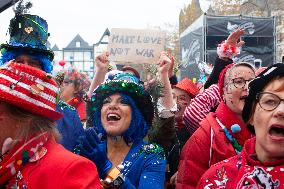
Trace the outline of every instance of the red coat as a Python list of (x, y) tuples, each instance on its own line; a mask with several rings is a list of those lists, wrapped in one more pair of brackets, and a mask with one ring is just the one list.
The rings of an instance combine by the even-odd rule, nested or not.
[(236, 153), (232, 145), (225, 135), (224, 132), (216, 120), (216, 116), (226, 127), (226, 128), (230, 129), (231, 125), (236, 124), (240, 125), (242, 131), (237, 134), (233, 135), (236, 140), (242, 145), (244, 144), (245, 140), (251, 137), (246, 127), (242, 121), (222, 102), (217, 108), (216, 113), (212, 113), (208, 114), (204, 120), (200, 122), (200, 126), (187, 142), (182, 150), (179, 164), (177, 182), (176, 189), (195, 189), (200, 178), (210, 166), (220, 161), (236, 155)]
[(255, 137), (254, 139), (248, 140), (243, 150), (240, 154), (229, 159), (221, 162), (214, 165), (203, 175), (198, 184), (198, 189), (219, 189), (224, 188), (233, 189), (260, 189), (264, 188), (269, 189), (284, 189), (284, 159), (279, 160), (272, 162), (266, 162), (262, 163), (258, 161), (255, 152)]
[(25, 168), (22, 171), (23, 179), (20, 181), (23, 182), (27, 185), (27, 189), (99, 189), (101, 188), (98, 174), (95, 165), (90, 161), (85, 158), (72, 153), (64, 149), (64, 147), (52, 140), (48, 140), (45, 146), (47, 153), (39, 160), (35, 162), (27, 164)]

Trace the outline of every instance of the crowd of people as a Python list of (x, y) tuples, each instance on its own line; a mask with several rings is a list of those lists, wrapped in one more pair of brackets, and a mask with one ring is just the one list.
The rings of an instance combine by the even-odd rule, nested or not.
[(241, 28), (230, 34), (226, 40), (218, 45), (216, 62), (211, 74), (201, 90), (188, 78), (183, 78), (178, 82), (174, 69), (174, 58), (169, 51), (161, 52), (157, 65), (157, 73), (151, 81), (142, 81), (139, 72), (131, 66), (124, 66), (122, 70), (114, 70), (109, 64), (109, 52), (104, 52), (95, 58), (95, 73), (92, 81), (84, 74), (74, 68), (52, 75), (54, 53), (45, 46), (49, 35), (47, 22), (40, 16), (18, 13), (11, 19), (9, 29), (10, 39), (8, 43), (1, 45), (0, 72), (0, 188), (7, 189), (17, 188), (24, 189), (75, 189), (82, 188), (158, 189), (167, 188), (188, 189), (201, 188), (205, 189), (234, 188), (264, 188), (269, 189), (284, 188), (284, 102), (284, 64), (274, 64), (256, 71), (254, 66), (246, 62), (233, 62), (233, 58), (244, 43), (240, 39), (244, 32)]

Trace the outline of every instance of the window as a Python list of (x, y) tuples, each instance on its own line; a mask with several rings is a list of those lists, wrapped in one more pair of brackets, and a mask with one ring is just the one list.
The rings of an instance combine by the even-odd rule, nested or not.
[(77, 41), (76, 43), (76, 47), (78, 47), (79, 49), (80, 45), (80, 41)]
[(74, 60), (77, 61), (83, 61), (83, 52), (74, 52)]

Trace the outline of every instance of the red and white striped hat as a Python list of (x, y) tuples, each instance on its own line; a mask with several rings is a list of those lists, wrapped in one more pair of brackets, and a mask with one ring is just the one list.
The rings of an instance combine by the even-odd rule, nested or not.
[(27, 65), (15, 63), (9, 63), (0, 67), (0, 101), (3, 101), (21, 108), (38, 115), (48, 118), (52, 120), (56, 120), (62, 117), (62, 114), (56, 111), (56, 99), (58, 91), (59, 90), (56, 83), (49, 74), (41, 70)]

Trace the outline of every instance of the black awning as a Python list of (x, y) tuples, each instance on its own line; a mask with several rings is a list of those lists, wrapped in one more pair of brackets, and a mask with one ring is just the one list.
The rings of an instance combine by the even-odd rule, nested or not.
[(18, 1), (20, 0), (1, 0), (0, 3), (0, 13), (4, 11), (5, 10), (10, 7)]

